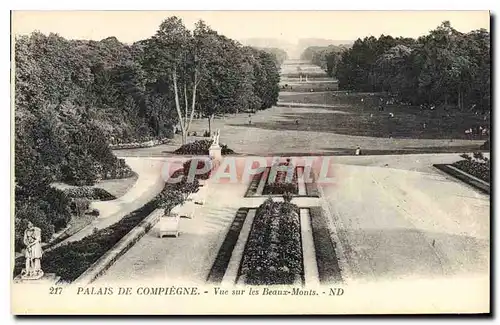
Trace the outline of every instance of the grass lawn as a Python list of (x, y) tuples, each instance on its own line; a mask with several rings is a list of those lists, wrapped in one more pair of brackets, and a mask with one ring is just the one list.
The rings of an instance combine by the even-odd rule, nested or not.
[[(360, 93), (353, 93), (348, 95), (344, 92), (295, 94), (289, 92), (280, 94), (280, 101), (284, 102), (331, 105), (336, 107), (322, 107), (316, 111), (300, 112), (294, 110), (284, 116), (284, 120), (276, 125), (276, 128), (289, 128), (295, 124), (295, 120), (299, 120), (298, 128), (303, 129), (307, 128), (325, 132), (333, 132), (338, 134), (381, 137), (405, 138), (426, 139), (468, 139), (464, 133), (465, 129), (482, 125), (489, 126), (489, 117), (485, 121), (483, 115), (475, 115), (474, 113), (440, 109), (420, 111), (420, 107), (400, 105), (385, 105), (384, 111), (378, 111), (379, 96)], [(393, 113), (394, 117), (390, 118), (388, 113)], [(475, 140), (487, 138), (475, 137)]]
[(44, 249), (47, 249), (59, 243), (73, 235), (89, 225), (98, 217), (90, 215), (84, 214), (86, 215), (80, 216), (73, 215), (71, 219), (68, 224), (69, 228), (65, 231), (58, 237), (47, 245)]
[(134, 176), (127, 178), (121, 179), (117, 179), (103, 180), (95, 184), (94, 187), (102, 188), (111, 194), (118, 198), (122, 196), (129, 191), (132, 186), (136, 183), (138, 177), (135, 173)]

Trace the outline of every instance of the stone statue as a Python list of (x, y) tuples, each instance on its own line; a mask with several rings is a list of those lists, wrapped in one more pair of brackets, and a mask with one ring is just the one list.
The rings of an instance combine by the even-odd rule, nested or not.
[(220, 146), (219, 145), (220, 129), (217, 129), (216, 133), (214, 135), (213, 139), (212, 146), (216, 147)]
[(26, 246), (25, 252), (26, 262), (25, 269), (23, 269), (21, 273), (21, 277), (25, 279), (38, 279), (42, 277), (44, 273), (41, 268), (41, 259), (43, 254), (41, 244), (41, 229), (37, 227), (34, 227), (32, 223), (28, 221), (28, 226), (24, 233), (24, 237), (23, 241)]

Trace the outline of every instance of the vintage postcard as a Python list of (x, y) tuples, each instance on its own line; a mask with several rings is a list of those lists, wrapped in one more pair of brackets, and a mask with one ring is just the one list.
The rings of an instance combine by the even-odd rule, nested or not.
[(445, 314), (490, 313), (490, 183), (491, 69), (490, 12), (483, 11), (13, 11), (12, 16), (12, 134), (13, 176), (11, 308), (14, 315), (121, 314), (151, 315), (320, 314)]

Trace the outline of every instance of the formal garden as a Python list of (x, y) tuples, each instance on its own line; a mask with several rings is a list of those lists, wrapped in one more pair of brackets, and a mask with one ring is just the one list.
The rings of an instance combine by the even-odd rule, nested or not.
[[(257, 208), (240, 207), (237, 212), (220, 248), (207, 278), (208, 283), (224, 283), (229, 279), (234, 279), (234, 283), (252, 285), (305, 285), (315, 281), (322, 284), (342, 282), (342, 277), (335, 250), (335, 245), (332, 239), (325, 213), (320, 206), (302, 207), (294, 203), (295, 198), (319, 198), (316, 181), (310, 182), (316, 190), (299, 195), (299, 180), (304, 174), (298, 174), (296, 170), (304, 170), (303, 166), (293, 166), (288, 160), (272, 166), (284, 166), (293, 170), (293, 177), (286, 178), (287, 169), (276, 172), (276, 178), (268, 172), (274, 167), (270, 166), (256, 174), (248, 186), (245, 197), (262, 197), (267, 199)], [(267, 184), (269, 196), (262, 193), (256, 195), (256, 183)], [(235, 270), (229, 266), (235, 258), (238, 266)], [(245, 248), (240, 252), (236, 251), (236, 245)]]

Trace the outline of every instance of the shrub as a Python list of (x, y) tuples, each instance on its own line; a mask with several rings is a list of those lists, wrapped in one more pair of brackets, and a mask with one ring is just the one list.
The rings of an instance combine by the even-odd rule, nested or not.
[(90, 202), (88, 199), (84, 198), (74, 198), (70, 206), (72, 209), (73, 213), (80, 217), (84, 215), (90, 207)]
[(101, 188), (92, 187), (88, 186), (81, 187), (71, 188), (64, 190), (68, 197), (73, 198), (85, 198), (91, 200), (97, 200), (104, 201), (113, 200), (117, 198), (105, 190)]
[[(212, 144), (212, 140), (206, 139), (202, 140), (197, 140), (193, 142), (182, 145), (182, 146), (173, 152), (177, 154), (196, 155), (209, 155), (209, 149)], [(226, 144), (221, 144), (221, 151), (222, 155), (234, 154), (234, 151), (228, 148)]]
[(91, 209), (91, 210), (86, 212), (87, 215), (95, 216), (96, 217), (100, 215), (100, 213), (98, 209)]
[(24, 246), (22, 239), (28, 221), (31, 221), (35, 226), (40, 228), (42, 232), (42, 241), (46, 242), (51, 239), (54, 232), (64, 228), (71, 218), (70, 199), (63, 191), (47, 186), (42, 190), (34, 195), (34, 193), (26, 194), (22, 189), (16, 188), (15, 205), (15, 250), (19, 252)]
[(293, 194), (292, 193), (287, 191), (287, 193), (286, 191), (283, 195), (283, 198), (285, 202), (290, 203), (293, 198)]
[(205, 180), (209, 178), (213, 167), (211, 161), (208, 159), (194, 159), (192, 160), (186, 161), (183, 165), (183, 172), (186, 177), (189, 175), (192, 165), (192, 164), (196, 163), (196, 170), (204, 170), (208, 163), (208, 166), (210, 168), (208, 171), (202, 174), (195, 174), (193, 178), (198, 179)]

